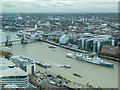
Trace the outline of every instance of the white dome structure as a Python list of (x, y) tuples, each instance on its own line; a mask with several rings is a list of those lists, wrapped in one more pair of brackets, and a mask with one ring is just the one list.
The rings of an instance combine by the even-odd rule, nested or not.
[(63, 45), (65, 45), (69, 43), (70, 41), (70, 36), (65, 34), (66, 35), (61, 36), (59, 40), (59, 43)]

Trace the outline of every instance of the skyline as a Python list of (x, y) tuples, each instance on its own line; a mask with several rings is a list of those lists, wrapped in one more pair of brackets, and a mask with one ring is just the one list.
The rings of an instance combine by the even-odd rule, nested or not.
[(52, 1), (46, 0), (48, 1), (42, 1), (42, 0), (38, 2), (2, 2), (2, 12), (5, 13), (15, 12), (18, 13), (79, 13), (83, 12), (81, 13), (94, 12), (118, 12), (118, 3), (116, 2), (82, 2), (77, 0), (75, 1), (70, 1), (72, 0), (66, 1), (56, 1), (50, 0)]
[(71, 0), (63, 0), (59, 1), (55, 0), (29, 0), (31, 1), (25, 0), (24, 2), (20, 2), (20, 0), (9, 0), (12, 2), (5, 2), (6, 0), (0, 4), (0, 10), (4, 10), (0, 14), (0, 60), (0, 68), (2, 68), (0, 71), (1, 75), (0, 76), (1, 79), (0, 88), (14, 88), (47, 89), (54, 89), (52, 88), (59, 89), (90, 89), (101, 89), (108, 88), (115, 89), (119, 88), (118, 82), (119, 78), (118, 72), (119, 74), (118, 68), (120, 60), (120, 36), (119, 9), (120, 3), (111, 1), (112, 2), (104, 2), (101, 0), (101, 2), (90, 2), (89, 0), (85, 0), (85, 2), (78, 0), (73, 1)]

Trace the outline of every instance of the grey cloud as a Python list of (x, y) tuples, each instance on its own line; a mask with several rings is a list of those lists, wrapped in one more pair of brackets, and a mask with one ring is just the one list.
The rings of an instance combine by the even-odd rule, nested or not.
[(15, 4), (11, 4), (6, 2), (1, 4), (3, 5), (1, 6), (10, 7), (11, 8), (12, 7), (16, 7), (16, 5)]
[(72, 7), (73, 5), (72, 4), (68, 4), (64, 2), (54, 2), (58, 5), (60, 5), (66, 7)]
[(103, 2), (105, 3), (99, 2), (82, 2), (69, 0), (65, 1), (67, 0), (62, 1), (48, 0), (35, 0), (40, 2), (24, 2), (8, 3), (4, 3), (2, 4), (3, 8), (3, 12), (111, 12), (109, 11), (113, 12), (117, 12), (117, 7), (118, 7), (116, 2)]

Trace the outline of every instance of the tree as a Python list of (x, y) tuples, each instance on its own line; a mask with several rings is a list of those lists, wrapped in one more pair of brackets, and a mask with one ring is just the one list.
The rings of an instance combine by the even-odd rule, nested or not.
[(82, 47), (80, 49), (84, 50), (86, 48)]
[(7, 51), (0, 50), (0, 55), (1, 55), (8, 59), (12, 56), (12, 53)]
[(90, 50), (89, 48), (89, 52), (92, 52), (91, 48)]

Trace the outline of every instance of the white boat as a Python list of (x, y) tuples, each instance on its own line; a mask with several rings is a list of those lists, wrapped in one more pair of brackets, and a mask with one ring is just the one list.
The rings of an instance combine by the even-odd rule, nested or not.
[(46, 68), (51, 68), (51, 65), (47, 63), (44, 64), (44, 63), (37, 62), (36, 64)]
[(62, 65), (59, 67), (71, 68), (71, 66), (69, 65)]
[(67, 53), (66, 55), (67, 57), (79, 60), (84, 61), (95, 64), (104, 66), (111, 67), (113, 68), (114, 66), (114, 64), (106, 62), (107, 61), (101, 60), (98, 56), (94, 56), (93, 58), (88, 57), (90, 56), (85, 54), (79, 53), (81, 54), (77, 53), (71, 54), (72, 53)]

